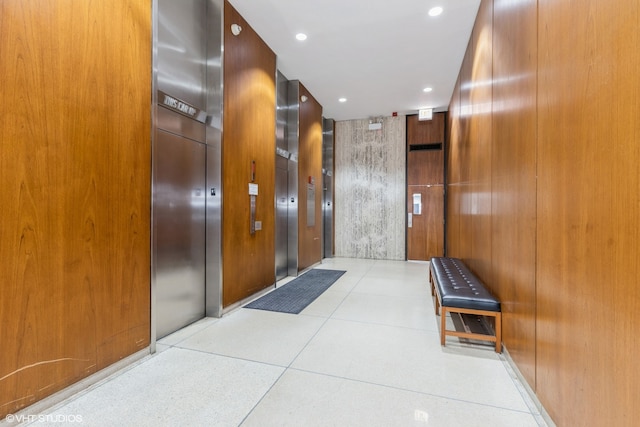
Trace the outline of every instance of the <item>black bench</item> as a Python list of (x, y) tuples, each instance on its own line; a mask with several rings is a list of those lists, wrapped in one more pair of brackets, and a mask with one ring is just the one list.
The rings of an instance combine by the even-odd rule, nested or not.
[[(430, 280), (432, 296), (436, 296), (435, 303), (436, 316), (441, 307), (441, 345), (445, 345), (446, 335), (495, 342), (495, 351), (500, 354), (502, 350), (501, 337), (501, 309), (500, 302), (486, 289), (484, 285), (464, 264), (459, 258), (435, 257), (430, 259)], [(495, 335), (490, 335), (450, 330), (446, 329), (446, 312), (494, 317), (495, 321)]]

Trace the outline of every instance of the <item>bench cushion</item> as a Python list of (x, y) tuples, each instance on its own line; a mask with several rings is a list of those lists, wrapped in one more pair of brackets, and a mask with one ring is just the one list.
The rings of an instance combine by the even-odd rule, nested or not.
[(460, 259), (452, 258), (435, 257), (431, 259), (430, 266), (434, 279), (436, 279), (442, 306), (490, 311), (495, 311), (499, 312), (501, 310), (500, 303), (496, 298), (491, 295), (484, 285), (464, 264)]

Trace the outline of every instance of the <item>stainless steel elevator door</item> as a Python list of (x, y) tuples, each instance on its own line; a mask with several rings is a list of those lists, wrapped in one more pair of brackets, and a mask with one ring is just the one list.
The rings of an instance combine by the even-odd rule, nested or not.
[(288, 275), (288, 207), (289, 203), (288, 198), (288, 171), (285, 169), (276, 168), (276, 258), (276, 280), (280, 280)]
[(156, 277), (156, 335), (158, 339), (171, 333), (205, 316), (205, 192), (206, 162), (205, 145), (158, 129), (155, 154), (153, 222), (156, 253), (155, 273)]

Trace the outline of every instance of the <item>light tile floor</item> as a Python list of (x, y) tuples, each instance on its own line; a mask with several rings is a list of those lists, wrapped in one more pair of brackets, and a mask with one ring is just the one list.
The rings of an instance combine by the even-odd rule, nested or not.
[(47, 412), (49, 422), (33, 424), (104, 426), (482, 426), (534, 427), (546, 425), (503, 357), (494, 353), (492, 344), (478, 345), (448, 337), (446, 348), (440, 346), (438, 327), (428, 284), (428, 263), (333, 258), (316, 267), (347, 271), (337, 282), (299, 315), (286, 314), (241, 308), (219, 319), (204, 319), (159, 341), (156, 353), (80, 393)]

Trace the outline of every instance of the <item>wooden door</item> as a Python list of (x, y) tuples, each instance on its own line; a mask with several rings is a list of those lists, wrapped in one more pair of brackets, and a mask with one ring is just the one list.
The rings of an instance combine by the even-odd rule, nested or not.
[(435, 113), (432, 120), (426, 121), (418, 121), (418, 116), (407, 116), (407, 260), (428, 260), (434, 256), (442, 256), (444, 252), (444, 141), (445, 113)]
[[(407, 225), (407, 259), (412, 260), (428, 260), (434, 256), (442, 256), (444, 244), (444, 185), (414, 185), (408, 186), (407, 209), (409, 219)], [(419, 198), (421, 203), (414, 203), (414, 198)]]

